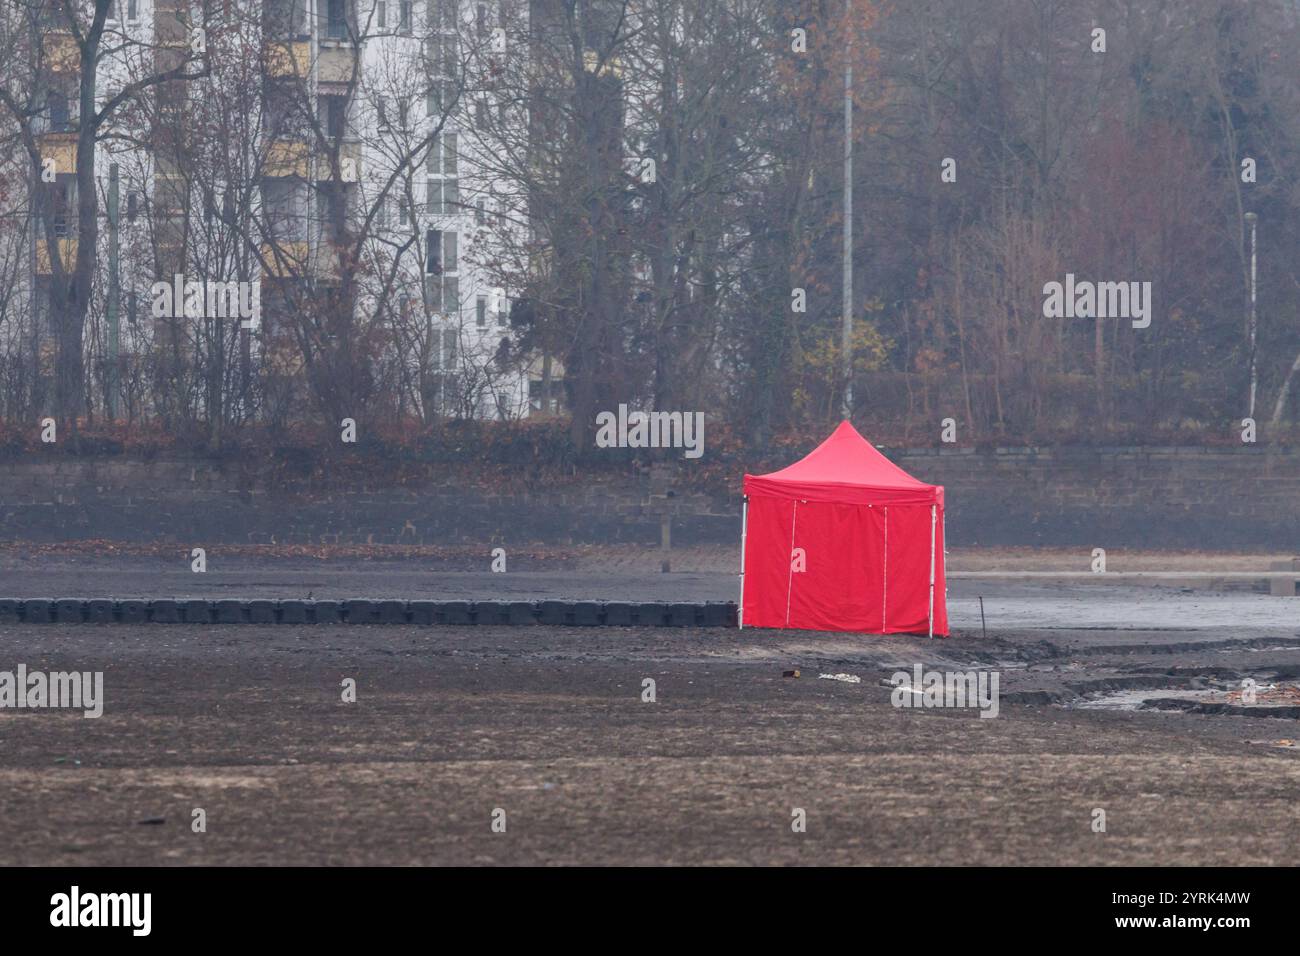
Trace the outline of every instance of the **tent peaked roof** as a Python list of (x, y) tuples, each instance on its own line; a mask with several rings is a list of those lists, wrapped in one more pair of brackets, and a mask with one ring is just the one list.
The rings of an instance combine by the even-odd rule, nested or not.
[(832, 434), (804, 458), (785, 468), (761, 477), (779, 481), (792, 482), (840, 483), (863, 486), (917, 488), (925, 485), (887, 459), (846, 420), (841, 423)]
[(889, 461), (845, 419), (831, 435), (804, 458), (780, 470), (761, 476), (746, 475), (744, 481), (745, 494), (843, 503), (918, 504), (943, 503), (943, 489), (917, 480)]

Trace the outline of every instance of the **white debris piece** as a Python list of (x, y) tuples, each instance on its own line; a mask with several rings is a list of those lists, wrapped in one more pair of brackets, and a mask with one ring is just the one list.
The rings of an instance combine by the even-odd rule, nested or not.
[(861, 678), (855, 675), (845, 673), (829, 674), (823, 673), (819, 675), (819, 679), (826, 679), (839, 681), (849, 683), (861, 683)]

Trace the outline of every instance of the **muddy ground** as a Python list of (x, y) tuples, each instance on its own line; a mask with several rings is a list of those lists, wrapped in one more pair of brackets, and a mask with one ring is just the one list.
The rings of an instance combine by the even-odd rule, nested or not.
[[(0, 710), (0, 864), (1293, 864), (1300, 831), (1300, 735), (1295, 716), (1265, 716), (1269, 708), (1206, 710), (1198, 701), (1254, 677), (1266, 688), (1300, 681), (1300, 626), (1291, 599), (1250, 596), (1254, 624), (1196, 623), (1195, 595), (1163, 595), (1171, 628), (1082, 630), (1050, 623), (980, 634), (968, 610), (953, 613), (963, 630), (948, 641), (785, 632), (647, 629), (0, 625), (0, 670), (103, 670), (107, 704), (99, 720), (63, 711)], [(919, 662), (927, 669), (988, 669), (1000, 674), (1000, 715), (982, 720), (973, 710), (895, 708), (882, 680)], [(1124, 709), (1161, 690), (1185, 691), (1187, 710)], [(1045, 589), (1038, 606), (1056, 615), (1088, 597)], [(193, 808), (206, 810), (207, 833), (191, 832)], [(860, 684), (818, 679), (821, 672), (858, 675)], [(356, 703), (341, 700), (343, 679), (357, 681)], [(806, 833), (790, 829), (795, 808), (806, 811)], [(645, 678), (655, 680), (656, 702), (641, 700)], [(505, 811), (505, 833), (491, 830), (495, 809)], [(1106, 833), (1093, 832), (1096, 808), (1106, 812)], [(1028, 615), (1033, 593), (1015, 598)]]

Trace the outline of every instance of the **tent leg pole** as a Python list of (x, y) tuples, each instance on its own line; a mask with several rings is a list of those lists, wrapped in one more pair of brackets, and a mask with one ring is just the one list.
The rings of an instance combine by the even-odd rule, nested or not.
[(939, 519), (939, 528), (943, 535), (944, 539), (944, 547), (939, 554), (939, 559), (944, 566), (945, 574), (945, 590), (943, 596), (945, 600), (945, 608), (948, 594), (947, 587), (946, 569), (947, 547), (946, 524), (946, 510), (945, 515)]
[(743, 500), (742, 515), (741, 563), (740, 570), (740, 599), (738, 607), (738, 629), (743, 629), (743, 613), (745, 570), (745, 554), (747, 530), (747, 522), (748, 500), (747, 496)]
[(929, 588), (929, 610), (928, 615), (929, 635), (932, 639), (934, 635), (933, 624), (935, 569), (935, 533), (937, 518), (937, 506), (932, 504), (930, 577)]

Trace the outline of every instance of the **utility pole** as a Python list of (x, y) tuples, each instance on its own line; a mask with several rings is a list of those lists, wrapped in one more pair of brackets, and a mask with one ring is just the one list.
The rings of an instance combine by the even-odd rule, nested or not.
[(852, 65), (853, 39), (852, 0), (845, 0), (845, 20), (846, 38), (844, 80), (844, 171), (843, 230), (842, 346), (843, 362), (843, 398), (842, 417), (849, 420), (853, 411), (852, 378), (853, 358), (852, 349), (853, 314), (853, 204), (852, 177), (853, 166), (852, 145), (853, 138)]
[(1249, 356), (1249, 384), (1248, 417), (1254, 419), (1257, 388), (1257, 323), (1256, 304), (1257, 270), (1256, 239), (1257, 213), (1247, 212), (1244, 217), (1250, 228), (1251, 259), (1250, 268)]
[(109, 232), (109, 286), (106, 307), (106, 314), (108, 329), (108, 360), (106, 372), (107, 416), (111, 422), (117, 419), (118, 358), (119, 354), (119, 302), (120, 292), (119, 269), (119, 169), (118, 164), (112, 163), (109, 170), (108, 214)]

